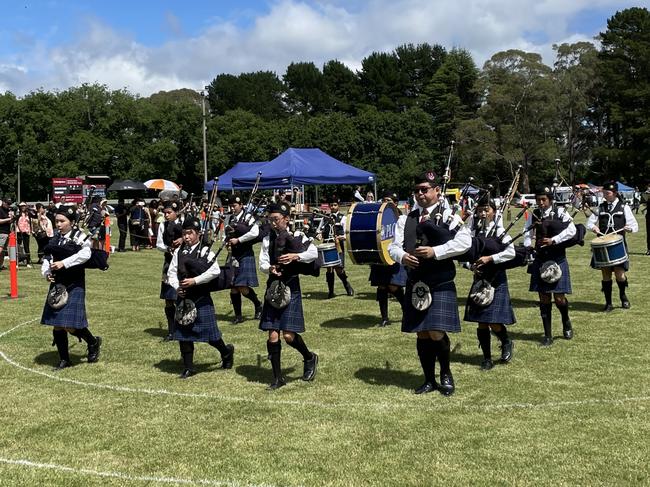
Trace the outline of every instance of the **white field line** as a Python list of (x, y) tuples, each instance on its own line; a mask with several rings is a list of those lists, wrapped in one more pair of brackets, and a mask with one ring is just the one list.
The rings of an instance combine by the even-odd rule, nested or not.
[[(35, 369), (17, 363), (0, 350), (0, 358), (12, 366), (29, 373), (42, 376), (55, 381), (72, 384), (83, 387), (108, 390), (121, 393), (192, 398), (203, 398), (229, 402), (266, 404), (284, 406), (314, 407), (326, 409), (374, 409), (382, 411), (403, 408), (411, 408), (415, 405), (421, 410), (439, 411), (460, 409), (485, 411), (504, 410), (527, 410), (546, 409), (579, 406), (620, 404), (650, 401), (650, 396), (585, 399), (570, 401), (553, 401), (537, 403), (516, 402), (511, 403), (475, 404), (454, 403), (452, 399), (448, 399), (445, 404), (434, 401), (428, 404), (423, 404), (416, 400), (401, 402), (352, 403), (348, 402), (329, 403), (317, 401), (313, 401), (278, 399), (265, 399), (257, 397), (243, 397), (204, 393), (190, 393), (171, 391), (164, 389), (148, 389), (80, 381)], [(1, 334), (0, 338), (22, 326), (36, 321), (38, 317), (20, 324)]]
[(0, 463), (26, 467), (32, 469), (44, 469), (90, 476), (119, 479), (134, 482), (151, 482), (184, 485), (200, 485), (224, 487), (270, 487), (270, 484), (242, 484), (238, 482), (200, 479), (194, 480), (169, 477), (141, 476), (135, 476), (119, 472), (105, 471), (97, 471), (84, 468), (79, 468), (47, 463), (42, 463), (21, 459), (9, 459), (0, 457)]

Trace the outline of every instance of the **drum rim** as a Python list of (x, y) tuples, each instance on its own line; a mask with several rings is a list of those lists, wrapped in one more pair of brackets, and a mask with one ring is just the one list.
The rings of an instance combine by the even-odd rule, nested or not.
[[(384, 210), (388, 207), (392, 208), (397, 220), (399, 219), (399, 212), (397, 206), (391, 202), (377, 202), (367, 203), (355, 202), (350, 208), (346, 216), (346, 229), (347, 253), (352, 263), (356, 265), (360, 265), (357, 261), (354, 253), (358, 251), (352, 248), (350, 236), (351, 224), (352, 217), (357, 206), (361, 204), (379, 204), (376, 221), (375, 230), (375, 235), (377, 251), (382, 265), (392, 265), (396, 263), (382, 244), (381, 235), (381, 223)], [(372, 263), (364, 263), (364, 265), (372, 265)], [(370, 249), (363, 249), (364, 252)], [(369, 229), (368, 232), (373, 231)]]
[[(599, 236), (592, 239), (591, 244), (592, 247), (599, 247), (606, 246), (619, 243), (624, 241), (624, 237), (619, 234), (611, 233), (605, 235)], [(609, 240), (604, 240), (607, 238)]]

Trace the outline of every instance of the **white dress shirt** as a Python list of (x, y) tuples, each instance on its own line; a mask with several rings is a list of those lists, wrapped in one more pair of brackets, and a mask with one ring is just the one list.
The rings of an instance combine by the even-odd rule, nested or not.
[[(79, 230), (74, 229), (62, 236), (63, 241), (61, 242), (64, 244), (71, 239), (82, 247), (79, 251), (71, 256), (66, 258), (61, 261), (66, 269), (76, 265), (80, 265), (83, 264), (89, 260), (91, 256), (91, 243), (84, 233)], [(47, 278), (51, 273), (51, 263), (49, 259), (44, 259), (42, 263), (41, 270), (42, 276)]]

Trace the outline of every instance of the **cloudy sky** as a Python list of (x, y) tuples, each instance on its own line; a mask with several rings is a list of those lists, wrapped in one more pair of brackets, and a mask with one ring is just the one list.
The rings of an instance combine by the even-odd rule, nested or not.
[(10, 91), (19, 96), (38, 89), (60, 90), (86, 82), (106, 84), (112, 89), (124, 88), (145, 96), (157, 91), (184, 88), (200, 89), (218, 74), (272, 69), (281, 76), (291, 61), (312, 61), (320, 66), (329, 59), (337, 59), (357, 70), (363, 58), (373, 51), (390, 51), (402, 43), (438, 43), (448, 48), (462, 47), (470, 51), (479, 67), (493, 54), (502, 50), (514, 48), (541, 53), (547, 65), (553, 62), (552, 44), (589, 40), (605, 29), (607, 19), (619, 10), (633, 6), (650, 7), (650, 0), (426, 0), (134, 0), (56, 0), (24, 1), (13, 0), (3, 2), (0, 18), (0, 92)]

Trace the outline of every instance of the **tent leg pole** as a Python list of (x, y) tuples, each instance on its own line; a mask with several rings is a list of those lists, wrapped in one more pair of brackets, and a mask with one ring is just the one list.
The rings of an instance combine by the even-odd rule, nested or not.
[(374, 181), (374, 197), (375, 201), (378, 201), (377, 192), (377, 183), (376, 179), (377, 179), (375, 176)]

